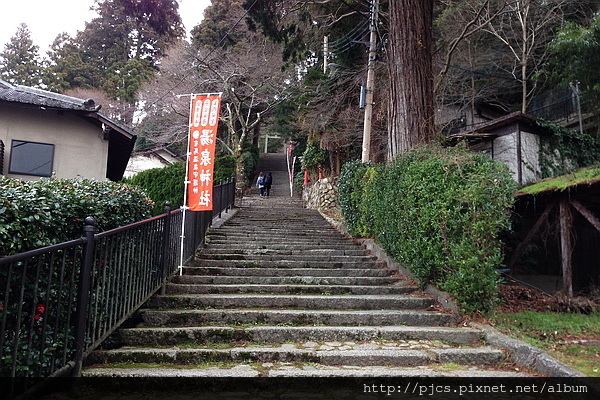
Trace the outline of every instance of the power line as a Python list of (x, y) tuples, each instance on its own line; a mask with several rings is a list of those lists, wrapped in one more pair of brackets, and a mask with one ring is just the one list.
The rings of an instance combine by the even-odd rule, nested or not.
[[(514, 82), (517, 78), (510, 78), (510, 77), (493, 74), (479, 71), (477, 70), (461, 67), (457, 65), (451, 63), (448, 67), (460, 70), (465, 72), (469, 72), (474, 74), (486, 77), (491, 77), (505, 80)], [(436, 65), (443, 66), (444, 64), (438, 61), (439, 62), (434, 62)]]
[(365, 35), (369, 30), (369, 23), (367, 20), (366, 23), (357, 26), (358, 29), (356, 29), (346, 34), (344, 37), (332, 42), (328, 43), (328, 52), (342, 52), (350, 47), (355, 44), (357, 39)]
[[(346, 0), (339, 0), (343, 3), (356, 12), (362, 16), (368, 21), (370, 18), (370, 16), (368, 15), (366, 15), (361, 11), (357, 9), (352, 5), (346, 2)], [(366, 7), (365, 8), (366, 10)]]
[(338, 43), (344, 42), (344, 41), (348, 40), (348, 37), (353, 36), (357, 33), (363, 32), (365, 28), (369, 26), (369, 21), (363, 21), (362, 23), (357, 25), (348, 32), (347, 32), (345, 36), (341, 38), (331, 42), (329, 42), (330, 45), (334, 45), (334, 46)]

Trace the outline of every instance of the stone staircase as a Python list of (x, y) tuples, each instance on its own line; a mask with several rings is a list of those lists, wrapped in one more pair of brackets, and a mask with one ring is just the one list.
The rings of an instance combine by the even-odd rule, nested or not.
[(271, 197), (261, 198), (255, 194), (245, 197), (236, 215), (221, 226), (210, 230), (206, 246), (196, 260), (169, 284), (165, 294), (152, 297), (126, 327), (118, 331), (110, 347), (95, 351), (88, 357), (83, 376), (126, 376), (303, 377), (477, 376), (523, 376), (509, 370), (503, 351), (486, 346), (481, 330), (460, 326), (458, 316), (445, 311), (407, 279), (330, 226), (317, 211), (304, 209), (300, 198), (290, 197), (286, 172), (272, 168), (275, 182)]

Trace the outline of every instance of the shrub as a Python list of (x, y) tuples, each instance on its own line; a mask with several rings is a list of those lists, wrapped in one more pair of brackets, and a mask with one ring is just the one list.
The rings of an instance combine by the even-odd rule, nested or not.
[[(171, 209), (182, 207), (184, 199), (184, 185), (186, 169), (186, 162), (174, 163), (162, 168), (155, 168), (142, 171), (131, 177), (123, 180), (125, 183), (143, 188), (155, 204), (151, 214), (158, 215), (164, 212), (164, 206), (167, 201), (171, 202)], [(235, 176), (235, 157), (231, 156), (223, 156), (215, 158), (214, 182), (224, 181)]]
[(137, 188), (108, 181), (56, 179), (42, 179), (38, 181), (24, 181), (0, 176), (0, 255), (9, 255), (74, 239), (82, 236), (83, 222), (88, 215), (96, 219), (98, 231), (108, 230), (147, 218), (150, 214), (152, 203), (143, 191)]
[(433, 283), (453, 295), (467, 311), (492, 309), (497, 298), (498, 268), (502, 260), (500, 243), (497, 238), (500, 231), (509, 227), (509, 213), (516, 185), (504, 165), (493, 161), (483, 154), (473, 153), (465, 149), (428, 146), (400, 156), (392, 164), (373, 167), (355, 162), (345, 165), (340, 180), (340, 203), (351, 233), (373, 236), (390, 256), (408, 267), (422, 284)]
[[(24, 181), (0, 176), (0, 256), (14, 254), (75, 239), (83, 236), (84, 219), (89, 216), (95, 217), (98, 231), (104, 231), (122, 226), (148, 218), (153, 204), (143, 191), (134, 187), (107, 181), (56, 179), (42, 179), (38, 181)], [(0, 376), (9, 376), (12, 360), (16, 365), (16, 375), (20, 377), (43, 374), (64, 365), (65, 359), (56, 356), (64, 351), (68, 354), (73, 354), (68, 342), (73, 343), (73, 326), (68, 324), (77, 300), (77, 288), (63, 287), (63, 282), (68, 285), (68, 277), (79, 277), (79, 269), (74, 256), (62, 259), (59, 269), (49, 261), (56, 255), (58, 261), (60, 252), (54, 252), (51, 257), (39, 257), (35, 263), (21, 262), (12, 267), (0, 269), (0, 287), (8, 288), (0, 305), (3, 312), (5, 328), (1, 340), (3, 344), (3, 356), (0, 362)], [(109, 295), (102, 291), (92, 294), (97, 298)]]
[(316, 169), (320, 165), (326, 166), (328, 163), (328, 154), (327, 150), (321, 148), (318, 142), (308, 142), (306, 146), (305, 150), (302, 155), (302, 166), (307, 169)]
[(214, 182), (216, 183), (228, 181), (230, 178), (235, 177), (236, 173), (236, 161), (235, 157), (231, 155), (217, 157), (215, 163), (214, 178)]
[(186, 162), (178, 162), (169, 165), (163, 168), (155, 168), (142, 171), (131, 177), (124, 179), (125, 183), (139, 187), (144, 189), (155, 205), (152, 211), (153, 216), (164, 212), (164, 206), (167, 201), (171, 202), (172, 209), (180, 208), (183, 204), (184, 198), (184, 185), (186, 169)]
[(370, 229), (363, 224), (365, 217), (361, 211), (365, 207), (362, 203), (365, 186), (363, 183), (363, 179), (369, 168), (368, 164), (364, 164), (357, 160), (344, 163), (339, 179), (339, 200), (342, 211), (348, 225), (349, 233), (355, 236), (367, 236), (365, 233)]
[(246, 144), (242, 153), (240, 163), (241, 170), (240, 172), (246, 186), (251, 186), (251, 182), (253, 182), (259, 163), (259, 147), (251, 144)]

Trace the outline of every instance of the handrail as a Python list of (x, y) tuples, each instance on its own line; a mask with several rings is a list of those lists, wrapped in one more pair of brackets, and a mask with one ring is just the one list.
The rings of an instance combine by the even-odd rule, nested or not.
[[(235, 196), (235, 180), (215, 186), (215, 210), (205, 212), (186, 212), (186, 221), (182, 210), (167, 211), (159, 216), (100, 233), (95, 233), (92, 219), (86, 217), (85, 236), (75, 240), (0, 258), (0, 377), (22, 377), (79, 376), (85, 356), (95, 349), (153, 294), (164, 288), (167, 281), (176, 271), (180, 261), (177, 249), (182, 230), (182, 224), (186, 224), (185, 255), (188, 260), (204, 242), (204, 238), (213, 218), (234, 206)], [(28, 388), (15, 388), (21, 392)]]

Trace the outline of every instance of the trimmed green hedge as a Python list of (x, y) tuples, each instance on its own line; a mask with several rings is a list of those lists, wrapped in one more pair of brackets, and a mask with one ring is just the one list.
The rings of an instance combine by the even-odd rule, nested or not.
[[(167, 201), (171, 202), (171, 209), (177, 209), (183, 205), (184, 189), (184, 184), (186, 169), (186, 162), (178, 162), (169, 165), (163, 168), (155, 168), (142, 171), (131, 177), (123, 180), (125, 183), (143, 188), (155, 204), (152, 211), (153, 215), (158, 215), (164, 212), (164, 206)], [(231, 156), (223, 156), (215, 158), (214, 182), (226, 181), (235, 175), (235, 157)]]
[(90, 215), (96, 219), (98, 231), (104, 231), (122, 226), (148, 218), (153, 204), (143, 191), (137, 188), (112, 182), (83, 179), (42, 179), (38, 181), (26, 181), (0, 176), (0, 257), (75, 239), (83, 235), (83, 220)]
[(499, 276), (497, 270), (502, 261), (501, 244), (497, 237), (502, 230), (510, 227), (509, 213), (516, 185), (506, 167), (484, 155), (461, 148), (443, 148), (436, 146), (428, 146), (399, 156), (392, 164), (372, 166), (355, 161), (345, 164), (340, 179), (340, 204), (351, 234), (374, 237), (389, 255), (410, 269), (422, 284), (434, 284), (453, 295), (466, 311), (488, 311), (496, 304)]
[(178, 162), (166, 166), (162, 168), (154, 168), (142, 171), (133, 176), (123, 180), (124, 183), (142, 188), (154, 202), (154, 206), (152, 210), (152, 215), (158, 215), (164, 212), (165, 203), (168, 201), (172, 203), (172, 209), (177, 209), (183, 204), (184, 190), (184, 184), (186, 169), (186, 162)]

